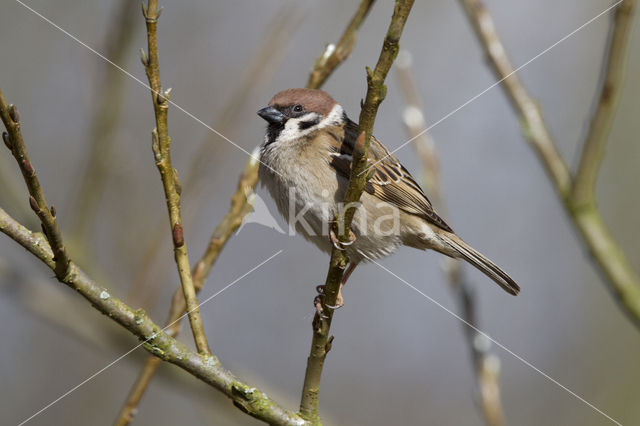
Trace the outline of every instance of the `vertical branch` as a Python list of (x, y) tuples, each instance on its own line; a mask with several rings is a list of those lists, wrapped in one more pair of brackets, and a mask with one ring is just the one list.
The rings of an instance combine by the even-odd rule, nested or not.
[[(424, 174), (424, 184), (435, 208), (446, 216), (446, 205), (442, 190), (439, 161), (435, 145), (429, 134), (422, 130), (427, 127), (423, 106), (411, 67), (411, 54), (402, 50), (397, 61), (397, 80), (407, 105), (403, 113), (403, 120), (410, 138), (415, 141), (414, 146)], [(479, 395), (478, 404), (488, 426), (501, 426), (505, 424), (504, 411), (501, 403), (499, 378), (500, 368), (500, 359), (490, 351), (491, 343), (486, 337), (464, 323), (463, 328), (470, 353)], [(462, 318), (477, 329), (480, 328), (476, 312), (477, 302), (470, 284), (465, 278), (462, 262), (447, 258), (443, 266), (443, 271), (457, 300)]]
[(172, 168), (170, 153), (170, 139), (168, 134), (167, 119), (170, 89), (162, 90), (158, 61), (157, 34), (157, 20), (160, 15), (157, 5), (157, 0), (149, 0), (147, 6), (143, 6), (143, 13), (146, 20), (148, 44), (148, 56), (143, 53), (142, 59), (150, 86), (156, 121), (156, 127), (152, 133), (152, 146), (157, 167), (160, 173), (164, 189), (173, 239), (174, 255), (188, 312), (188, 316), (196, 345), (199, 353), (209, 355), (210, 351), (203, 327), (190, 269), (187, 250), (184, 240), (180, 209), (180, 186), (176, 170)]
[(604, 75), (600, 98), (601, 105), (596, 109), (576, 179), (572, 179), (566, 164), (559, 154), (542, 116), (541, 110), (530, 96), (517, 76), (498, 35), (489, 12), (479, 0), (461, 0), (468, 17), (474, 28), (491, 66), (497, 77), (504, 80), (502, 87), (521, 116), (525, 135), (538, 154), (540, 160), (545, 167), (558, 195), (590, 253), (606, 277), (605, 283), (617, 299), (621, 308), (636, 326), (640, 328), (640, 278), (631, 266), (625, 254), (614, 239), (604, 223), (595, 203), (593, 187), (614, 113), (624, 60), (624, 53), (633, 8), (634, 0), (624, 0), (616, 13), (615, 26), (609, 45), (607, 63), (603, 69)]
[(500, 79), (504, 79), (501, 84), (514, 107), (521, 116), (524, 124), (528, 140), (536, 151), (553, 182), (560, 196), (564, 198), (568, 196), (570, 190), (571, 180), (569, 170), (560, 155), (547, 127), (541, 110), (538, 104), (528, 93), (515, 70), (500, 40), (491, 17), (483, 3), (479, 0), (460, 0), (487, 55), (490, 63), (495, 73)]
[[(501, 399), (500, 378), (500, 358), (495, 354), (491, 352), (491, 341), (483, 334), (470, 327), (465, 327), (467, 341), (471, 354), (473, 366), (476, 376), (479, 395), (479, 406), (483, 414), (487, 426), (505, 426), (506, 421)], [(463, 319), (476, 327), (478, 323), (476, 311), (476, 303), (473, 290), (464, 276), (462, 267), (452, 268), (448, 271), (449, 280), (452, 284), (457, 295)], [(450, 265), (455, 264), (451, 261)]]
[[(253, 191), (257, 182), (258, 161), (252, 156), (239, 179), (236, 192), (232, 196), (230, 209), (223, 219), (214, 230), (207, 248), (201, 259), (197, 262), (192, 271), (193, 281), (196, 293), (201, 290), (207, 277), (225, 244), (236, 231), (242, 223), (243, 218), (253, 210), (252, 203)], [(114, 423), (115, 426), (127, 426), (132, 421), (138, 406), (157, 368), (160, 364), (160, 360), (154, 356), (149, 356), (130, 390), (126, 400), (121, 409)], [(168, 317), (165, 323), (165, 328), (170, 336), (176, 337), (180, 331), (181, 318), (187, 309), (184, 297), (180, 289), (175, 289)]]
[[(252, 211), (252, 198), (254, 189), (258, 179), (258, 163), (255, 158), (251, 156), (239, 181), (237, 189), (231, 200), (231, 208), (227, 214), (214, 231), (207, 249), (201, 259), (197, 262), (192, 271), (193, 279), (196, 292), (201, 289), (218, 256), (229, 239), (241, 224), (244, 217)], [(156, 357), (150, 356), (146, 361), (131, 389), (127, 398), (120, 411), (114, 424), (116, 426), (126, 426), (132, 421), (138, 406), (156, 370), (160, 363)], [(175, 337), (179, 332), (180, 323), (179, 319), (186, 309), (184, 298), (180, 292), (176, 291), (173, 296), (170, 312), (166, 324), (172, 324), (168, 332)], [(319, 88), (340, 64), (332, 61), (319, 66), (317, 61), (312, 72), (325, 77), (321, 79), (315, 78), (309, 88)], [(340, 52), (347, 52), (339, 56), (340, 62), (346, 60), (352, 50), (355, 39), (355, 33), (350, 37), (342, 37), (338, 44)], [(265, 57), (261, 53), (253, 62), (249, 69), (254, 70), (271, 60), (273, 55)], [(274, 41), (279, 37), (280, 32), (269, 34), (265, 47), (282, 45)], [(365, 18), (356, 18), (356, 16), (363, 13), (360, 6), (345, 33), (352, 33), (356, 30), (349, 30), (354, 21), (361, 21)], [(238, 89), (239, 95), (233, 97), (245, 99), (247, 91)], [(339, 46), (347, 42), (351, 43), (351, 47), (347, 49)], [(235, 114), (225, 113), (225, 117), (232, 119)], [(236, 111), (240, 106), (230, 106), (231, 110)], [(193, 183), (197, 177), (192, 172)], [(252, 70), (248, 75), (256, 75)], [(221, 124), (230, 120), (220, 120)], [(369, 7), (373, 1), (368, 1)], [(247, 86), (243, 83), (241, 87)]]
[(579, 165), (575, 178), (571, 197), (576, 207), (588, 206), (596, 203), (595, 196), (595, 189), (598, 172), (605, 153), (605, 149), (618, 105), (620, 96), (620, 90), (623, 83), (627, 52), (627, 47), (635, 5), (635, 0), (624, 0), (618, 7), (615, 12), (609, 36), (608, 54), (604, 63), (600, 92), (596, 109), (591, 120), (588, 133), (585, 140)]
[[(381, 51), (378, 61), (374, 70), (367, 68), (367, 80), (368, 86), (365, 101), (361, 111), (359, 124), (361, 133), (355, 145), (350, 177), (343, 205), (351, 205), (358, 202), (366, 184), (367, 175), (365, 171), (370, 140), (377, 111), (386, 94), (385, 78), (398, 52), (400, 38), (414, 0), (396, 0), (393, 15)], [(330, 349), (333, 339), (329, 334), (333, 313), (331, 306), (335, 305), (341, 279), (348, 260), (344, 252), (333, 247), (331, 255), (330, 264), (325, 283), (324, 297), (322, 302), (323, 315), (315, 314), (313, 322), (313, 333), (311, 349), (308, 359), (301, 399), (300, 412), (303, 417), (315, 424), (320, 424), (318, 409), (318, 398), (321, 376), (326, 355)], [(348, 209), (345, 213), (337, 217), (338, 238), (343, 242), (349, 241), (351, 223), (355, 209)]]
[[(104, 287), (94, 281), (71, 261), (68, 265), (68, 274), (58, 279), (81, 295), (97, 310), (130, 332), (142, 342), (139, 346), (165, 361), (175, 365), (229, 397), (238, 408), (250, 415), (269, 424), (280, 425), (302, 426), (306, 422), (299, 416), (290, 410), (284, 408), (257, 388), (243, 382), (223, 367), (218, 359), (212, 355), (204, 355), (191, 350), (165, 332), (146, 315), (143, 310), (135, 310), (114, 296)], [(57, 263), (53, 258), (54, 254), (46, 240), (42, 236), (27, 229), (8, 215), (5, 211), (0, 208), (0, 231), (15, 241), (50, 268), (55, 269)]]
[(8, 105), (0, 90), (0, 117), (7, 131), (2, 134), (3, 142), (11, 152), (17, 162), (22, 174), (30, 195), (29, 202), (31, 208), (41, 221), (43, 231), (53, 251), (55, 264), (54, 270), (57, 278), (62, 280), (69, 272), (70, 259), (63, 243), (62, 234), (58, 226), (55, 207), (48, 205), (35, 170), (29, 158), (20, 129), (20, 118), (17, 108), (13, 105)]
[[(275, 16), (268, 24), (269, 31), (263, 38), (246, 65), (242, 76), (224, 103), (224, 111), (212, 123), (211, 127), (218, 130), (222, 135), (233, 129), (242, 126), (242, 120), (247, 117), (241, 112), (246, 106), (251, 95), (259, 91), (271, 78), (283, 58), (289, 43), (294, 39), (293, 34), (302, 21), (301, 15), (288, 2), (278, 10)], [(210, 179), (210, 165), (215, 159), (215, 154), (226, 145), (217, 143), (218, 134), (210, 132), (201, 142), (187, 168), (183, 186), (188, 191), (184, 200), (183, 220), (187, 223), (196, 215), (203, 200), (207, 198), (205, 189)], [(162, 284), (162, 280), (150, 280), (150, 272), (152, 271), (161, 276), (166, 264), (154, 265), (163, 243), (164, 233), (160, 232), (164, 225), (163, 221), (152, 225), (151, 237), (142, 251), (143, 255), (133, 275), (133, 284), (129, 297), (133, 300), (143, 300), (147, 306), (152, 305), (153, 299), (158, 293), (158, 286)]]

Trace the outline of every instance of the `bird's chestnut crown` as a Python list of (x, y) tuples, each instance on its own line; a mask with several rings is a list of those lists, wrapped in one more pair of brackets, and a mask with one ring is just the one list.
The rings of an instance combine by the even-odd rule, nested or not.
[(285, 142), (295, 140), (310, 134), (315, 131), (328, 125), (338, 124), (344, 121), (342, 108), (324, 91), (312, 89), (300, 88), (284, 90), (278, 93), (272, 98), (267, 107), (261, 109), (256, 113), (269, 123), (265, 141), (265, 146), (277, 141)]
[(297, 118), (309, 112), (314, 112), (324, 117), (329, 114), (336, 103), (330, 95), (323, 91), (314, 89), (298, 88), (294, 89), (288, 89), (277, 93), (270, 101), (267, 107), (260, 110), (258, 114), (271, 124), (273, 119), (277, 122), (286, 121), (285, 118)]

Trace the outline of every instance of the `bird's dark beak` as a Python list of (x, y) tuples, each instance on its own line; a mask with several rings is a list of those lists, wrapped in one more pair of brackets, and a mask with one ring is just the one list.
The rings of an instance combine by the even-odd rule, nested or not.
[(269, 123), (272, 124), (282, 124), (285, 120), (285, 116), (278, 110), (272, 106), (268, 106), (259, 110), (257, 114)]

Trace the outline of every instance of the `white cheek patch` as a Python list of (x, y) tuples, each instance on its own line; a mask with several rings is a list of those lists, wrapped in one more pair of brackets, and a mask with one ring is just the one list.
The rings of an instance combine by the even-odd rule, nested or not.
[(325, 119), (320, 122), (318, 126), (320, 128), (325, 127), (331, 125), (335, 125), (339, 124), (343, 122), (344, 111), (342, 107), (337, 103), (332, 109)]
[[(302, 117), (300, 118), (291, 118), (286, 121), (284, 129), (282, 129), (278, 136), (276, 140), (278, 142), (288, 142), (294, 140), (303, 136), (309, 133), (313, 129), (311, 128), (304, 131), (300, 131), (299, 126), (299, 122), (304, 121)], [(309, 113), (303, 117), (310, 115)]]
[(276, 142), (289, 142), (298, 139), (327, 126), (340, 124), (343, 120), (343, 109), (340, 105), (336, 104), (327, 116), (317, 124), (301, 130), (300, 124), (305, 122), (316, 121), (320, 116), (314, 112), (310, 112), (298, 118), (291, 118), (287, 120), (284, 127), (277, 137)]

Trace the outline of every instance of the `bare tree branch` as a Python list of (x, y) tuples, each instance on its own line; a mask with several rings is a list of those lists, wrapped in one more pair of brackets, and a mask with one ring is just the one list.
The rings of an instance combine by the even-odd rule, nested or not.
[[(200, 290), (214, 263), (225, 244), (241, 224), (243, 219), (252, 209), (250, 198), (257, 182), (258, 164), (253, 157), (248, 161), (243, 174), (239, 180), (237, 189), (231, 200), (231, 208), (223, 220), (216, 228), (210, 240), (209, 246), (201, 259), (195, 266), (192, 272), (196, 291)], [(131, 389), (114, 425), (119, 426), (128, 425), (132, 420), (138, 405), (148, 386), (152, 377), (160, 363), (156, 357), (150, 356), (146, 361)], [(181, 293), (176, 291), (173, 297), (167, 324), (171, 324), (170, 334), (175, 337), (179, 331), (179, 322), (175, 322), (177, 318), (185, 312), (185, 303)], [(333, 61), (328, 61), (321, 67), (317, 62), (312, 72), (324, 77), (313, 79), (310, 74), (309, 88), (319, 88), (340, 64)], [(356, 35), (352, 35), (348, 53), (342, 53), (339, 57), (340, 62), (346, 60), (353, 49)], [(362, 3), (344, 34), (355, 30), (351, 28), (354, 21), (361, 21), (365, 17), (357, 18), (358, 14), (362, 13)], [(251, 61), (255, 65), (249, 68), (254, 69), (264, 62), (268, 62), (269, 58), (260, 55), (258, 60)], [(271, 40), (281, 32), (272, 33), (266, 38), (270, 41), (265, 46), (281, 45)], [(370, 6), (373, 1), (362, 1)], [(235, 112), (239, 107), (230, 107)], [(231, 119), (230, 114), (224, 114)], [(224, 122), (229, 120), (220, 120)]]
[[(244, 171), (239, 180), (237, 189), (231, 199), (231, 207), (229, 211), (214, 231), (206, 251), (202, 257), (196, 264), (192, 271), (195, 290), (199, 292), (225, 244), (241, 224), (244, 217), (252, 211), (252, 202), (253, 190), (257, 182), (257, 172), (259, 163), (253, 156), (247, 163)], [(119, 426), (128, 425), (132, 420), (139, 404), (160, 362), (158, 358), (152, 355), (148, 357), (131, 389), (127, 398), (118, 415), (114, 425)], [(169, 315), (164, 327), (169, 327), (167, 333), (175, 338), (180, 331), (180, 321), (186, 310), (186, 304), (182, 292), (178, 288), (173, 295)]]
[(345, 29), (340, 39), (336, 45), (332, 44), (327, 45), (324, 52), (318, 57), (310, 74), (307, 84), (307, 88), (318, 88), (322, 86), (326, 80), (333, 72), (345, 59), (349, 57), (354, 47), (358, 30), (369, 12), (375, 0), (362, 0), (356, 12)]
[[(414, 146), (419, 159), (422, 164), (424, 183), (431, 200), (438, 211), (446, 218), (447, 210), (442, 190), (438, 155), (433, 140), (423, 129), (427, 127), (423, 104), (411, 68), (411, 54), (406, 51), (401, 51), (396, 64), (397, 80), (407, 105), (402, 116), (410, 138), (415, 139)], [(479, 393), (478, 404), (488, 426), (503, 426), (505, 422), (504, 411), (502, 405), (499, 378), (500, 359), (490, 351), (491, 343), (486, 337), (464, 323), (462, 326), (470, 353)], [(447, 258), (443, 264), (443, 271), (456, 298), (464, 320), (478, 329), (477, 303), (471, 284), (465, 279), (463, 264), (455, 259)]]
[(618, 107), (621, 87), (623, 83), (626, 65), (627, 49), (635, 5), (635, 0), (625, 0), (619, 5), (614, 14), (612, 27), (609, 35), (608, 52), (604, 62), (600, 92), (596, 109), (592, 117), (588, 133), (585, 140), (581, 159), (574, 180), (571, 196), (576, 207), (595, 204), (595, 189), (597, 177), (616, 112)]
[(461, 0), (469, 18), (497, 76), (504, 80), (502, 86), (512, 103), (515, 109), (519, 112), (526, 127), (527, 138), (537, 153), (561, 196), (566, 197), (570, 190), (571, 180), (569, 170), (560, 155), (545, 123), (542, 112), (538, 104), (527, 92), (509, 59), (497, 33), (491, 17), (482, 2), (478, 0)]
[[(246, 118), (242, 111), (246, 106), (251, 95), (257, 92), (270, 81), (274, 72), (281, 63), (289, 43), (294, 39), (293, 34), (302, 21), (301, 15), (290, 2), (280, 8), (267, 26), (268, 30), (245, 67), (245, 71), (224, 104), (224, 110), (213, 122), (211, 126), (225, 135), (233, 129), (242, 126), (242, 120)], [(208, 198), (205, 193), (210, 184), (211, 165), (216, 155), (221, 156), (220, 150), (229, 145), (219, 143), (217, 134), (210, 131), (202, 141), (187, 168), (183, 186), (185, 190), (183, 217), (184, 223), (190, 223), (200, 208), (202, 201)], [(160, 231), (165, 223), (159, 222), (151, 228), (151, 237), (142, 251), (143, 255), (134, 274), (133, 285), (128, 298), (151, 307), (161, 285), (167, 282), (163, 280), (150, 279), (150, 272), (166, 269), (166, 263), (155, 264), (166, 234)]]
[[(304, 425), (305, 421), (295, 413), (280, 406), (259, 390), (242, 382), (222, 366), (219, 360), (214, 355), (197, 353), (190, 350), (183, 344), (173, 338), (145, 314), (143, 310), (134, 310), (117, 298), (112, 296), (109, 291), (94, 281), (72, 262), (67, 264), (67, 273), (58, 279), (77, 292), (91, 303), (93, 307), (137, 336), (145, 349), (154, 355), (181, 368), (197, 378), (219, 390), (233, 400), (234, 404), (247, 413), (270, 424), (287, 425)], [(40, 234), (31, 232), (8, 215), (4, 210), (0, 209), (0, 230), (22, 246), (54, 271), (58, 262), (54, 260), (54, 254), (45, 238)]]
[(505, 78), (502, 87), (521, 116), (526, 137), (537, 152), (541, 162), (545, 166), (558, 195), (580, 234), (584, 243), (606, 277), (605, 283), (614, 295), (623, 310), (636, 326), (640, 328), (640, 278), (630, 265), (626, 256), (612, 236), (603, 221), (595, 202), (594, 185), (617, 104), (617, 93), (621, 82), (625, 48), (635, 0), (624, 0), (616, 11), (612, 37), (610, 37), (609, 46), (600, 98), (600, 104), (595, 113), (587, 138), (577, 177), (572, 180), (568, 167), (560, 155), (545, 123), (540, 109), (528, 93), (516, 74), (497, 33), (493, 20), (482, 2), (478, 0), (461, 0), (465, 10), (488, 57), (493, 70), (500, 79)]
[[(378, 108), (386, 94), (385, 78), (398, 53), (400, 37), (413, 4), (413, 0), (396, 0), (393, 14), (375, 70), (367, 69), (367, 79), (368, 87), (365, 101), (360, 114), (359, 124), (361, 133), (355, 145), (350, 177), (344, 200), (344, 205), (358, 202), (366, 184), (367, 176), (365, 172), (367, 165), (367, 155), (374, 123)], [(318, 410), (318, 396), (321, 376), (325, 358), (331, 347), (333, 338), (329, 334), (333, 313), (331, 306), (335, 306), (340, 282), (348, 261), (346, 254), (334, 247), (331, 254), (330, 264), (325, 283), (322, 305), (323, 315), (315, 314), (313, 322), (313, 335), (311, 348), (307, 363), (300, 407), (300, 414), (314, 424), (320, 424)], [(354, 209), (348, 209), (345, 213), (337, 217), (337, 235), (341, 242), (349, 242), (351, 222), (355, 213)]]
[(17, 108), (13, 105), (8, 105), (0, 90), (0, 116), (7, 130), (2, 136), (6, 146), (10, 149), (19, 166), (30, 195), (29, 204), (41, 221), (43, 231), (53, 250), (55, 262), (54, 270), (57, 278), (62, 280), (69, 272), (69, 266), (70, 259), (67, 254), (57, 220), (54, 206), (49, 207), (33, 166), (26, 150), (20, 128), (20, 119)]
[(163, 90), (160, 79), (157, 42), (157, 22), (160, 12), (157, 7), (157, 0), (149, 0), (147, 6), (143, 6), (143, 13), (146, 21), (148, 44), (148, 55), (143, 55), (142, 59), (150, 86), (156, 122), (156, 127), (152, 133), (152, 146), (157, 167), (162, 179), (169, 216), (173, 239), (174, 255), (177, 266), (188, 311), (188, 316), (196, 345), (199, 353), (207, 355), (211, 354), (204, 331), (189, 262), (187, 250), (184, 239), (180, 208), (180, 194), (181, 190), (176, 170), (172, 168), (170, 153), (170, 138), (168, 134), (167, 119), (170, 89)]
[(233, 400), (235, 405), (250, 415), (272, 424), (301, 425), (306, 424), (298, 415), (281, 407), (262, 392), (242, 382), (222, 367), (218, 359), (214, 355), (193, 352), (158, 326), (141, 310), (135, 311), (118, 299), (112, 296), (108, 290), (95, 282), (69, 259), (65, 250), (53, 207), (49, 209), (34, 169), (29, 159), (20, 131), (20, 120), (16, 107), (8, 106), (0, 90), (0, 116), (8, 131), (3, 134), (3, 138), (19, 164), (30, 194), (30, 204), (42, 221), (44, 234), (34, 233), (23, 226), (8, 215), (4, 210), (0, 208), (0, 232), (6, 234), (55, 271), (57, 279), (79, 293), (98, 310), (131, 332), (142, 340), (142, 346), (155, 356), (177, 365), (191, 374), (221, 391)]

